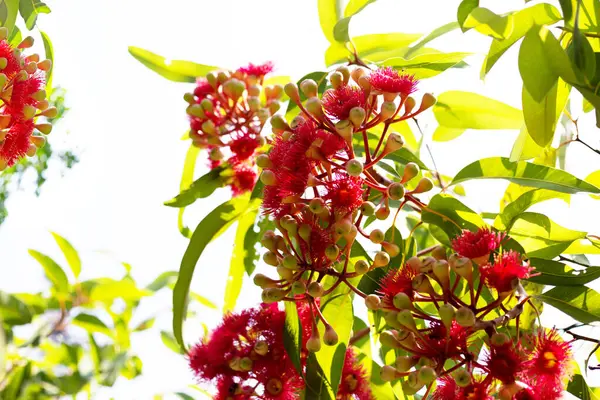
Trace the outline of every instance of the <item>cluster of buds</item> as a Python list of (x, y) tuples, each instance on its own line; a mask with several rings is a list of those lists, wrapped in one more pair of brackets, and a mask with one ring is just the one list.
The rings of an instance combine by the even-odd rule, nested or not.
[(50, 60), (40, 60), (39, 54), (23, 55), (22, 51), (31, 47), (34, 41), (32, 37), (26, 37), (21, 43), (14, 47), (7, 41), (8, 31), (6, 27), (0, 27), (0, 99), (1, 103), (0, 108), (0, 171), (12, 165), (26, 155), (31, 157), (35, 155), (37, 150), (45, 144), (45, 137), (39, 134), (34, 134), (34, 130), (45, 135), (51, 133), (52, 125), (47, 122), (37, 122), (39, 116), (53, 118), (58, 114), (56, 108), (50, 107), (46, 99), (45, 82), (45, 72), (51, 68), (52, 64)]
[(186, 110), (190, 120), (190, 137), (195, 145), (208, 151), (209, 165), (212, 170), (226, 163), (228, 168), (221, 174), (230, 186), (234, 196), (252, 190), (257, 180), (257, 170), (255, 160), (257, 154), (265, 143), (265, 139), (261, 134), (262, 128), (271, 115), (279, 110), (283, 89), (282, 85), (263, 86), (265, 76), (273, 70), (271, 62), (261, 65), (250, 64), (235, 71), (214, 71), (199, 79), (193, 93), (185, 93), (184, 98), (188, 105)]
[[(419, 167), (413, 163), (406, 164), (401, 182), (391, 182), (376, 169), (377, 163), (390, 154), (401, 149), (404, 143), (400, 134), (388, 130), (393, 123), (415, 117), (435, 103), (433, 96), (425, 94), (418, 108), (412, 95), (418, 82), (411, 76), (386, 68), (369, 71), (361, 67), (351, 70), (341, 66), (329, 76), (330, 88), (320, 95), (316, 81), (307, 78), (298, 85), (290, 83), (285, 86), (284, 91), (302, 112), (288, 124), (279, 114), (270, 118), (274, 139), (269, 153), (257, 156), (257, 165), (263, 169), (260, 180), (265, 184), (263, 210), (272, 216), (279, 233), (267, 231), (260, 242), (268, 250), (263, 258), (266, 263), (277, 268), (279, 280), (261, 274), (255, 275), (254, 282), (263, 289), (262, 300), (267, 303), (283, 300), (310, 303), (325, 327), (325, 344), (335, 344), (335, 332), (318, 310), (314, 300), (331, 293), (342, 283), (362, 297), (366, 297), (350, 280), (375, 269), (387, 266), (400, 250), (396, 244), (386, 241), (383, 232), (377, 229), (367, 233), (363, 228), (368, 218), (386, 220), (390, 215), (390, 201), (401, 201), (400, 209), (408, 202), (418, 210), (425, 205), (414, 195), (432, 190), (433, 184), (429, 178), (423, 178), (409, 190), (404, 186), (419, 175)], [(350, 250), (359, 234), (382, 247), (371, 263), (366, 260), (350, 263)], [(383, 133), (376, 140), (369, 142), (369, 131), (381, 124)], [(301, 101), (299, 90), (303, 92), (306, 101)], [(314, 345), (309, 350), (317, 350), (320, 346)]]
[[(206, 338), (191, 349), (188, 355), (189, 364), (198, 379), (203, 382), (212, 382), (217, 389), (215, 400), (291, 400), (299, 398), (304, 386), (303, 379), (292, 363), (284, 348), (283, 337), (285, 318), (285, 312), (279, 309), (277, 304), (263, 305), (225, 316), (223, 322)], [(350, 346), (347, 351), (337, 398), (343, 400), (373, 400), (366, 373), (357, 360), (353, 350)], [(304, 373), (306, 368), (306, 346), (312, 334), (309, 307), (299, 306), (299, 314), (303, 329), (301, 362)]]
[[(382, 279), (379, 294), (368, 295), (367, 306), (383, 313), (387, 325), (391, 328), (382, 332), (379, 339), (382, 345), (396, 350), (398, 355), (394, 366), (387, 365), (382, 368), (382, 379), (390, 381), (401, 379), (404, 394), (414, 394), (423, 389), (429, 393), (437, 382), (431, 397), (436, 400), (490, 400), (496, 398), (507, 400), (559, 399), (570, 374), (573, 361), (569, 343), (564, 342), (555, 331), (540, 330), (537, 334), (522, 333), (519, 329), (519, 317), (529, 299), (519, 280), (533, 276), (533, 270), (517, 252), (499, 250), (505, 236), (483, 227), (476, 232), (465, 231), (452, 242), (454, 253), (447, 257), (447, 250), (440, 246), (433, 248), (429, 257), (411, 257), (401, 268), (392, 270)], [(485, 342), (484, 356), (478, 358), (479, 349), (478, 338)], [(516, 326), (506, 326), (512, 320), (516, 321)], [(486, 301), (483, 295), (484, 291), (490, 294)]]

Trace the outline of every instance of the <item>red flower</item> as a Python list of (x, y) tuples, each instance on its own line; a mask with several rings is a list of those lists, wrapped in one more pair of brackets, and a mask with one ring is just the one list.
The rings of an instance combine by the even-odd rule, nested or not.
[(233, 180), (231, 184), (231, 187), (234, 197), (252, 190), (257, 180), (257, 174), (252, 168), (242, 165), (237, 165), (239, 166), (234, 166), (233, 171), (234, 171)]
[(253, 156), (256, 149), (258, 148), (260, 144), (256, 137), (252, 135), (246, 134), (235, 139), (230, 142), (229, 147), (235, 158), (233, 163), (236, 163), (242, 160), (245, 160)]
[(361, 88), (348, 85), (344, 85), (334, 89), (327, 90), (322, 97), (323, 108), (328, 116), (340, 120), (348, 119), (350, 110), (355, 107), (364, 107), (366, 102), (367, 97), (365, 93)]
[(534, 348), (527, 366), (527, 376), (534, 377), (548, 381), (553, 379), (559, 383), (569, 378), (572, 374), (573, 358), (570, 344), (562, 340), (555, 329), (549, 331), (541, 330), (535, 338)]
[(23, 120), (13, 123), (6, 135), (4, 142), (0, 146), (0, 157), (6, 161), (9, 166), (14, 165), (20, 158), (24, 157), (30, 145), (30, 139), (34, 128), (34, 124), (33, 120)]
[(456, 383), (454, 379), (449, 375), (445, 375), (437, 380), (437, 385), (435, 390), (432, 395), (432, 400), (453, 400), (457, 399), (459, 388)]
[(491, 346), (487, 359), (487, 366), (489, 371), (489, 375), (505, 384), (513, 383), (521, 372), (525, 369), (526, 361), (520, 351), (514, 346), (512, 342), (509, 342), (499, 346)]
[(371, 392), (366, 372), (357, 359), (352, 347), (347, 348), (340, 385), (338, 389), (337, 398), (341, 400), (373, 400), (375, 399)]
[(426, 357), (438, 361), (442, 366), (446, 359), (450, 359), (458, 357), (462, 354), (468, 352), (467, 339), (469, 332), (464, 328), (453, 321), (449, 333), (444, 324), (436, 321), (431, 323), (431, 326), (420, 335), (415, 338), (419, 351)]
[(534, 377), (526, 376), (522, 381), (527, 387), (517, 393), (513, 396), (513, 400), (558, 400), (562, 398), (563, 390), (562, 384), (553, 379), (549, 379), (545, 378), (537, 379)]
[(274, 64), (270, 61), (263, 64), (254, 64), (250, 63), (246, 66), (238, 68), (238, 71), (250, 76), (262, 77), (274, 70)]
[(202, 99), (203, 99), (207, 97), (207, 95), (212, 94), (214, 93), (214, 89), (210, 84), (206, 78), (202, 77), (201, 77), (197, 79), (196, 83), (196, 87), (194, 90), (194, 95), (199, 98), (198, 104)]
[(364, 192), (363, 185), (363, 181), (361, 178), (351, 177), (346, 174), (336, 174), (334, 180), (326, 183), (325, 185), (327, 193), (323, 195), (323, 198), (329, 202), (333, 210), (343, 212), (345, 215), (351, 213), (362, 205), (363, 202), (362, 197)]
[(458, 397), (459, 400), (492, 400), (495, 398), (489, 394), (489, 383), (485, 381), (480, 382), (473, 382), (469, 385), (461, 390)]
[(394, 309), (393, 300), (395, 295), (401, 292), (407, 294), (412, 299), (414, 298), (414, 294), (412, 286), (412, 279), (416, 276), (416, 272), (406, 264), (404, 267), (397, 270), (391, 270), (380, 280), (380, 287), (377, 292), (383, 297), (382, 301), (384, 307)]
[(464, 229), (461, 235), (452, 240), (452, 248), (460, 255), (472, 259), (489, 256), (490, 252), (494, 251), (499, 248), (501, 242), (505, 236), (503, 233), (496, 233), (487, 228), (481, 228), (475, 233)]
[(514, 284), (517, 279), (525, 279), (531, 276), (531, 272), (535, 270), (526, 263), (524, 264), (520, 254), (514, 251), (505, 251), (504, 253), (495, 257), (495, 261), (493, 265), (488, 264), (480, 268), (481, 275), (488, 287), (496, 289), (500, 293), (512, 292), (514, 289)]
[(399, 93), (405, 96), (409, 95), (417, 90), (417, 79), (412, 75), (401, 73), (391, 67), (382, 67), (370, 73), (369, 80), (372, 87), (380, 92), (395, 93)]

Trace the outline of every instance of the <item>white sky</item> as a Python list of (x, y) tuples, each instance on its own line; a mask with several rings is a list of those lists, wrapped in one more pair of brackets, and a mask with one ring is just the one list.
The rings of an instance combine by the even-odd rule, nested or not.
[[(60, 255), (48, 231), (55, 230), (70, 240), (84, 259), (83, 278), (107, 275), (118, 277), (122, 272), (119, 261), (132, 263), (134, 276), (144, 285), (164, 270), (177, 270), (187, 242), (176, 230), (177, 211), (161, 204), (177, 193), (182, 166), (188, 143), (178, 140), (187, 128), (182, 95), (194, 86), (169, 82), (144, 67), (127, 54), (127, 45), (139, 46), (168, 57), (233, 68), (246, 63), (274, 60), (278, 74), (292, 76), (295, 80), (308, 72), (323, 69), (323, 54), (327, 44), (321, 33), (314, 0), (224, 0), (218, 1), (195, 0), (107, 0), (99, 2), (64, 0), (50, 4), (54, 12), (39, 19), (39, 26), (53, 38), (55, 54), (55, 82), (68, 90), (67, 104), (72, 109), (50, 139), (55, 145), (65, 146), (80, 151), (81, 162), (62, 179), (52, 175), (38, 199), (28, 192), (12, 195), (9, 205), (10, 217), (0, 230), (1, 290), (34, 291), (47, 287), (40, 267), (27, 255), (27, 248), (35, 248), (58, 259)], [(431, 44), (444, 51), (470, 51), (476, 54), (468, 59), (474, 68), (453, 71), (422, 83), (422, 88), (437, 94), (450, 89), (474, 91), (520, 107), (520, 83), (514, 48), (498, 62), (484, 83), (478, 79), (480, 63), (490, 41), (475, 32), (464, 35), (456, 32)], [(351, 34), (392, 32), (425, 33), (454, 19), (458, 0), (422, 0), (414, 2), (379, 0), (351, 22)], [(149, 399), (155, 393), (183, 390), (193, 380), (184, 360), (164, 348), (155, 329), (134, 339), (134, 348), (144, 361), (144, 375), (133, 382), (120, 381), (110, 395), (118, 399)], [(470, 131), (451, 143), (434, 143), (432, 151), (441, 172), (451, 175), (472, 161), (489, 156), (508, 156), (517, 131)], [(222, 302), (222, 290), (229, 265), (223, 255), (231, 252), (232, 230), (208, 247), (198, 266), (192, 289), (218, 303)], [(574, 196), (570, 208), (559, 202), (548, 202), (542, 209), (563, 226), (600, 233), (599, 205), (585, 195)], [(465, 184), (471, 205), (486, 211), (496, 211), (505, 183)], [(567, 154), (568, 169), (581, 178), (600, 167), (600, 158), (576, 144)], [(187, 223), (193, 227), (203, 215), (230, 195), (225, 189), (208, 199), (197, 203), (187, 211)], [(585, 116), (581, 125), (582, 136), (598, 148), (600, 145), (592, 118)], [(498, 13), (522, 7), (522, 0), (487, 1), (482, 3)], [(170, 296), (166, 294), (145, 305), (144, 313), (170, 310)], [(258, 303), (257, 290), (247, 284), (238, 304), (249, 306)], [(202, 332), (199, 322), (188, 321), (185, 338), (193, 342)], [(219, 313), (205, 312), (200, 319), (211, 327), (218, 321)], [(170, 315), (165, 315), (157, 325), (170, 330)], [(96, 399), (109, 399), (109, 393), (99, 392)], [(435, 125), (424, 126), (429, 138)]]

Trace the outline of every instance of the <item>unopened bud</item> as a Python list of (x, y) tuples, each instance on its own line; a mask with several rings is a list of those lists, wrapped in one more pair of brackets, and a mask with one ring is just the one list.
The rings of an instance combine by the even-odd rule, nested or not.
[(421, 103), (421, 104), (417, 113), (421, 112), (431, 107), (436, 103), (436, 99), (433, 95), (429, 93), (425, 93), (422, 98)]
[(372, 202), (368, 201), (364, 201), (366, 202), (363, 202), (360, 208), (360, 211), (366, 216), (370, 216), (374, 215), (375, 211), (375, 206)]
[(396, 369), (400, 372), (408, 372), (412, 367), (416, 365), (418, 358), (413, 356), (398, 356), (395, 363)]
[(396, 373), (397, 371), (392, 367), (388, 365), (385, 365), (381, 367), (380, 372), (380, 377), (382, 381), (386, 382), (390, 382), (396, 379)]
[(281, 115), (277, 114), (276, 114), (270, 120), (272, 128), (276, 130), (281, 131), (289, 130), (291, 129), (285, 120)]
[(276, 177), (274, 172), (270, 170), (263, 170), (260, 177), (261, 182), (267, 186), (272, 186), (276, 185), (277, 181)]
[(278, 288), (267, 288), (262, 291), (261, 296), (261, 300), (265, 303), (273, 303), (282, 300), (285, 295), (284, 291)]
[(433, 288), (429, 279), (426, 274), (422, 273), (414, 277), (412, 281), (412, 286), (415, 291), (428, 294), (433, 295), (435, 294)]
[(344, 139), (345, 139), (348, 144), (352, 144), (352, 136), (354, 131), (353, 126), (349, 120), (339, 120), (335, 125), (335, 129), (338, 134)]
[(433, 274), (437, 278), (441, 285), (443, 289), (448, 289), (450, 281), (449, 272), (449, 267), (448, 263), (444, 260), (439, 260), (433, 264), (432, 269)]
[(336, 89), (342, 86), (344, 82), (344, 78), (341, 72), (337, 71), (336, 71), (331, 74), (329, 78), (331, 85), (334, 89)]
[(510, 338), (504, 333), (494, 333), (491, 337), (491, 342), (492, 346), (499, 347), (505, 345), (505, 344), (510, 342)]
[(258, 167), (263, 168), (272, 168), (273, 166), (273, 164), (270, 159), (268, 155), (264, 154), (260, 154), (256, 159), (256, 160)]
[(43, 148), (46, 143), (46, 139), (45, 137), (37, 136), (32, 136), (30, 139), (31, 143), (37, 148)]
[(470, 385), (472, 380), (471, 376), (469, 372), (462, 368), (461, 368), (457, 370), (452, 374), (457, 385), (457, 386), (462, 387), (466, 387)]
[(360, 107), (354, 107), (350, 110), (349, 115), (349, 120), (351, 121), (355, 128), (359, 128), (363, 123), (365, 120), (366, 116), (366, 112), (364, 108)]
[(202, 131), (206, 133), (207, 134), (211, 135), (216, 133), (216, 127), (213, 121), (211, 120), (207, 120), (203, 122), (201, 126)]
[(333, 244), (334, 245), (329, 245), (325, 250), (325, 255), (329, 260), (334, 261), (338, 258), (340, 251), (337, 245)]
[(188, 115), (193, 116), (199, 118), (205, 118), (204, 110), (202, 108), (199, 104), (193, 104), (188, 107), (187, 107), (186, 111)]
[(404, 103), (404, 111), (405, 115), (410, 113), (414, 108), (416, 104), (416, 102), (414, 98), (409, 96), (410, 97), (407, 97)]
[(389, 102), (387, 101), (382, 103), (380, 111), (380, 119), (381, 121), (385, 121), (392, 117), (396, 112), (397, 108), (396, 104), (393, 102)]
[(416, 331), (417, 329), (416, 324), (411, 311), (407, 309), (403, 309), (398, 313), (398, 317), (397, 318), (399, 323), (403, 325), (404, 327), (410, 331)]
[(450, 328), (454, 319), (455, 315), (455, 311), (452, 305), (446, 303), (441, 305), (440, 306), (438, 312), (442, 321), (446, 328)]
[(442, 246), (437, 245), (433, 250), (432, 249), (431, 255), (438, 260), (447, 260), (447, 254), (446, 249)]
[(263, 274), (258, 273), (253, 277), (253, 281), (255, 285), (265, 289), (269, 287), (274, 287), (274, 280), (268, 277)]
[(259, 98), (257, 97), (248, 97), (246, 101), (247, 101), (248, 107), (250, 110), (255, 112), (259, 110), (261, 107), (261, 102)]
[(472, 310), (466, 307), (461, 307), (456, 311), (455, 318), (457, 323), (463, 327), (470, 327), (474, 325), (475, 323), (475, 316)]
[(299, 236), (306, 242), (309, 243), (312, 230), (311, 226), (307, 224), (303, 224), (299, 227), (298, 232)]
[(248, 95), (249, 96), (256, 97), (260, 96), (261, 90), (262, 92), (262, 87), (258, 84), (252, 84), (254, 85), (249, 85), (247, 89)]
[(25, 66), (25, 70), (29, 75), (33, 74), (37, 71), (38, 67), (38, 65), (34, 62), (28, 62)]
[(294, 281), (292, 285), (291, 290), (294, 295), (301, 295), (305, 293), (306, 293), (306, 284), (302, 281)]
[(1, 57), (0, 60), (0, 69), (2, 69), (6, 68), (8, 62), (7, 58), (3, 57)]
[(242, 95), (245, 89), (245, 83), (235, 78), (231, 78), (230, 80), (226, 81), (223, 85), (223, 93), (230, 98), (236, 102)]
[(416, 256), (412, 256), (414, 257), (409, 258), (406, 263), (411, 269), (417, 273), (419, 273), (421, 269), (422, 265), (422, 262), (420, 258)]
[(318, 352), (321, 348), (321, 341), (319, 337), (317, 336), (311, 336), (308, 340), (306, 344), (306, 347), (309, 352)]
[(270, 251), (267, 251), (263, 256), (263, 261), (267, 264), (273, 266), (277, 266), (279, 263), (276, 254)]
[(412, 309), (413, 308), (412, 301), (409, 296), (405, 293), (403, 292), (398, 292), (393, 298), (393, 303), (394, 307), (400, 310), (408, 309)]
[(279, 101), (275, 100), (270, 100), (268, 103), (268, 108), (270, 113), (273, 114), (274, 114), (279, 111), (281, 107), (281, 103)]
[(349, 233), (351, 231), (353, 224), (351, 220), (347, 218), (345, 218), (335, 223), (334, 229), (335, 227), (335, 232), (340, 235), (345, 235)]
[(305, 118), (301, 115), (297, 115), (299, 116), (294, 117), (290, 123), (289, 125), (292, 130), (296, 130), (296, 128), (305, 123)]
[(208, 99), (203, 99), (200, 103), (201, 108), (206, 112), (209, 113), (213, 113), (214, 109), (214, 106), (212, 101)]
[(433, 368), (432, 368), (428, 366), (424, 366), (419, 369), (418, 374), (418, 380), (422, 383), (426, 385), (428, 385), (433, 382), (436, 378), (437, 376)]
[(311, 97), (306, 100), (305, 106), (306, 110), (312, 115), (318, 119), (321, 119), (324, 115), (323, 108), (321, 100), (317, 97)]
[(344, 84), (348, 84), (350, 77), (350, 71), (348, 67), (344, 65), (342, 65), (336, 69), (336, 71), (341, 73), (343, 77), (343, 80)]
[(284, 87), (284, 90), (286, 94), (293, 102), (298, 103), (300, 102), (300, 100), (298, 88), (297, 84), (292, 82), (288, 82)]
[(310, 79), (304, 79), (300, 84), (300, 88), (305, 96), (307, 97), (305, 98), (311, 98), (317, 96), (318, 90), (318, 86), (316, 82), (314, 80)]
[(366, 307), (370, 310), (376, 310), (380, 308), (381, 304), (381, 300), (378, 296), (374, 294), (369, 294), (365, 299), (365, 303)]
[(399, 200), (403, 197), (404, 197), (405, 192), (405, 188), (404, 187), (401, 183), (395, 182), (388, 186), (387, 191), (388, 196), (393, 200)]
[(360, 275), (364, 274), (368, 272), (370, 268), (369, 264), (364, 260), (360, 259), (362, 260), (358, 260), (354, 265), (354, 269), (357, 274)]
[(358, 81), (361, 76), (365, 75), (365, 70), (361, 67), (356, 67), (351, 71), (350, 75), (354, 82), (358, 84)]
[(32, 119), (35, 115), (36, 111), (36, 108), (30, 105), (26, 105), (22, 107), (24, 108), (23, 109), (22, 114), (23, 112), (23, 118), (26, 120)]
[(18, 49), (26, 49), (32, 47), (34, 43), (34, 41), (33, 37), (29, 36), (24, 39), (21, 42), (18, 46)]
[(259, 340), (255, 343), (254, 347), (254, 351), (258, 354), (262, 356), (264, 356), (268, 353), (269, 347), (267, 342), (263, 340)]
[(405, 394), (409, 395), (413, 395), (421, 389), (424, 385), (424, 383), (420, 382), (418, 378), (418, 371), (412, 371), (408, 376), (406, 380), (402, 384), (402, 389)]
[(357, 177), (361, 175), (363, 171), (363, 165), (359, 160), (355, 159), (351, 159), (346, 163), (345, 167), (347, 172), (349, 176)]
[(325, 327), (325, 331), (323, 337), (323, 342), (328, 346), (333, 346), (337, 344), (339, 340), (338, 335), (330, 324)]
[(5, 27), (0, 27), (0, 40), (5, 40), (8, 36), (8, 29)]
[(55, 118), (58, 114), (58, 111), (56, 107), (49, 107), (42, 112), (41, 115), (51, 119)]
[(400, 253), (400, 247), (396, 244), (385, 241), (381, 243), (383, 250), (391, 257), (395, 257), (399, 255)]
[(376, 210), (375, 215), (378, 220), (384, 220), (388, 218), (390, 214), (390, 210), (388, 206), (384, 204), (384, 205), (381, 206)]
[(283, 279), (287, 281), (291, 281), (294, 277), (294, 271), (290, 269), (286, 268), (282, 265), (280, 265), (276, 267), (278, 275)]
[(473, 266), (472, 262), (469, 258), (462, 257), (455, 259), (449, 264), (455, 273), (465, 279), (471, 284), (473, 278), (472, 273), (473, 275)]
[(382, 251), (378, 251), (380, 252), (377, 252), (373, 260), (373, 265), (375, 268), (379, 267), (383, 267), (388, 265), (390, 261), (390, 255), (387, 253)]
[(35, 156), (37, 152), (37, 148), (35, 145), (31, 144), (30, 144), (26, 152), (27, 156), (32, 157), (34, 157)]
[(388, 137), (385, 146), (382, 153), (386, 155), (392, 153), (400, 149), (404, 146), (404, 140), (400, 134), (396, 133), (391, 133)]
[(282, 260), (282, 265), (286, 268), (291, 270), (295, 270), (299, 267), (298, 266), (297, 260), (295, 256), (291, 254), (286, 254)]
[(318, 298), (322, 296), (324, 292), (324, 289), (321, 283), (314, 281), (308, 285), (307, 289), (307, 293), (311, 296), (315, 298)]
[(420, 180), (415, 188), (412, 192), (413, 193), (424, 193), (429, 191), (433, 189), (433, 183), (430, 178), (425, 177)]
[(385, 239), (385, 235), (383, 231), (379, 229), (375, 229), (370, 233), (369, 238), (374, 244), (378, 244), (384, 241)]
[(369, 92), (371, 89), (371, 85), (369, 79), (366, 75), (364, 75), (359, 78), (357, 83), (365, 92)]
[(239, 368), (243, 371), (248, 371), (252, 370), (252, 364), (253, 364), (252, 360), (248, 357), (245, 357), (240, 359)]
[(317, 197), (312, 199), (309, 203), (309, 210), (315, 214), (320, 214), (323, 210), (325, 207), (325, 201), (321, 198)]

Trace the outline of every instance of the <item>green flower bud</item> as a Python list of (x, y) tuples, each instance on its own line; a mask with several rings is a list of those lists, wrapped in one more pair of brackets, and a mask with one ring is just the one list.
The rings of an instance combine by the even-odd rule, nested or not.
[(469, 372), (462, 368), (459, 369), (453, 372), (453, 377), (456, 383), (459, 387), (466, 387), (470, 385), (472, 380), (471, 376)]
[(304, 79), (300, 84), (300, 88), (305, 96), (309, 98), (317, 96), (318, 90), (318, 86), (316, 82), (314, 80), (310, 79)]
[(417, 113), (421, 112), (431, 107), (436, 103), (436, 99), (433, 95), (429, 93), (425, 93), (422, 98), (420, 107)]
[(275, 281), (271, 279), (263, 274), (258, 273), (253, 277), (253, 281), (255, 285), (260, 287), (264, 289), (266, 288), (273, 287), (276, 285)]
[(388, 206), (384, 205), (383, 205), (379, 207), (375, 213), (376, 218), (379, 220), (384, 220), (388, 218), (390, 214), (390, 210)]
[(419, 369), (418, 374), (418, 380), (425, 385), (429, 385), (431, 383), (435, 380), (437, 376), (434, 369), (428, 366), (424, 366)]
[(414, 98), (409, 96), (410, 97), (407, 97), (404, 103), (404, 112), (405, 114), (409, 114), (414, 108), (416, 104), (416, 102)]
[(273, 168), (273, 164), (270, 159), (268, 155), (264, 154), (260, 154), (256, 159), (257, 165), (261, 168)]
[(370, 233), (369, 238), (374, 244), (379, 244), (385, 240), (385, 235), (383, 231), (379, 229), (375, 229)]
[(431, 255), (438, 260), (447, 260), (447, 254), (446, 249), (442, 246), (437, 246), (432, 250)]
[(346, 163), (345, 167), (347, 172), (350, 176), (357, 177), (361, 175), (363, 171), (363, 165), (359, 160), (355, 159), (351, 159)]
[(362, 260), (358, 260), (354, 265), (354, 269), (355, 271), (358, 275), (362, 275), (368, 272), (370, 268), (369, 264), (364, 260), (360, 259)]
[(400, 134), (396, 133), (391, 133), (388, 137), (385, 146), (382, 153), (386, 155), (392, 153), (400, 149), (404, 146), (404, 140), (402, 136)]
[(311, 297), (318, 298), (322, 296), (324, 292), (324, 289), (321, 283), (314, 281), (308, 285), (307, 292)]
[(285, 295), (284, 291), (278, 288), (267, 288), (262, 291), (261, 298), (264, 303), (273, 303), (282, 300)]
[(344, 78), (341, 72), (336, 71), (331, 74), (329, 78), (331, 86), (335, 89), (336, 89), (343, 85)]
[(470, 327), (474, 325), (476, 320), (474, 314), (472, 310), (466, 307), (461, 307), (456, 311), (455, 318), (457, 323), (463, 327)]
[(429, 191), (433, 189), (433, 183), (430, 178), (424, 177), (419, 182), (415, 188), (412, 192), (415, 193), (424, 193)]
[(297, 260), (295, 256), (291, 254), (286, 254), (282, 260), (282, 265), (286, 268), (291, 270), (295, 270), (299, 267), (298, 266)]
[(299, 103), (300, 101), (298, 87), (295, 83), (291, 82), (289, 82), (284, 86), (284, 90), (286, 94), (290, 99), (296, 103)]
[(398, 245), (385, 241), (381, 243), (381, 244), (384, 251), (389, 254), (390, 257), (395, 257), (399, 255), (400, 253), (400, 248)]
[(263, 256), (263, 261), (267, 264), (273, 266), (277, 266), (279, 262), (278, 263), (277, 255), (274, 253), (270, 251), (267, 251)]
[(291, 290), (294, 295), (301, 295), (305, 293), (306, 293), (306, 284), (302, 281), (294, 281), (292, 285)]
[(401, 183), (395, 182), (388, 186), (387, 191), (388, 196), (393, 200), (399, 200), (403, 197), (404, 197), (405, 192), (405, 188), (404, 187)]
[(406, 309), (399, 311), (397, 319), (400, 324), (401, 324), (407, 329), (411, 331), (416, 331), (417, 329), (415, 321), (410, 310)]
[(340, 252), (339, 248), (335, 244), (328, 246), (325, 250), (325, 255), (329, 260), (333, 261), (337, 260), (338, 257)]
[(380, 267), (386, 266), (388, 265), (390, 261), (390, 257), (388, 253), (381, 251), (377, 253), (376, 254), (373, 261), (373, 265), (375, 268)]
[(252, 364), (253, 364), (252, 360), (248, 357), (245, 357), (240, 359), (239, 368), (243, 371), (248, 371), (252, 370)]
[(417, 363), (418, 359), (417, 357), (409, 356), (398, 356), (395, 363), (396, 369), (400, 372), (407, 372)]
[(353, 126), (349, 120), (339, 120), (335, 125), (335, 129), (338, 134), (344, 139), (345, 139), (348, 144), (352, 143), (352, 136), (354, 132)]
[(397, 372), (393, 367), (386, 365), (385, 365), (381, 367), (380, 372), (380, 377), (382, 381), (386, 382), (390, 382), (396, 379), (396, 372)]
[(318, 352), (321, 348), (321, 341), (319, 337), (317, 336), (311, 336), (308, 340), (306, 344), (306, 347), (309, 352)]
[(299, 227), (298, 232), (299, 235), (305, 242), (310, 243), (310, 238), (312, 230), (311, 226), (307, 224), (303, 224)]
[(318, 198), (313, 198), (309, 203), (309, 210), (315, 214), (320, 214), (325, 208), (325, 201), (321, 198), (316, 197)]
[(297, 129), (296, 128), (304, 123), (305, 123), (305, 118), (301, 115), (297, 115), (299, 116), (294, 117), (291, 122), (290, 124), (290, 128), (293, 130)]
[(416, 163), (410, 162), (405, 165), (402, 180), (401, 178), (401, 183), (405, 183), (413, 179), (413, 178), (419, 174), (420, 170), (419, 166)]
[(278, 265), (280, 266), (277, 266), (277, 272), (279, 276), (287, 281), (291, 281), (294, 277), (294, 271), (290, 269), (286, 268), (282, 265)]
[(380, 308), (381, 304), (381, 300), (378, 296), (374, 294), (369, 294), (365, 299), (365, 303), (366, 307), (370, 310), (376, 310)]
[(306, 100), (305, 106), (306, 110), (312, 115), (318, 119), (319, 119), (324, 116), (323, 108), (321, 100), (317, 97), (311, 97)]
[(380, 111), (380, 119), (381, 121), (385, 121), (389, 119), (396, 113), (397, 107), (395, 103), (387, 101), (382, 103)]
[(261, 102), (259, 98), (257, 97), (248, 97), (247, 100), (248, 106), (250, 110), (255, 112), (259, 110), (261, 107)]
[(281, 115), (277, 114), (271, 118), (271, 125), (275, 130), (280, 131), (290, 130), (291, 129), (285, 120)]
[(450, 328), (454, 319), (455, 315), (455, 311), (453, 306), (449, 304), (445, 303), (445, 304), (440, 305), (438, 312), (442, 321), (446, 328)]
[(267, 186), (272, 186), (276, 185), (277, 181), (276, 177), (273, 171), (269, 170), (263, 170), (261, 174), (260, 179), (263, 184)]
[(368, 201), (364, 201), (366, 202), (363, 202), (360, 208), (360, 211), (366, 216), (370, 216), (374, 215), (376, 207), (373, 202)]
[(510, 342), (510, 339), (506, 334), (502, 333), (494, 333), (491, 337), (491, 344), (494, 346), (498, 347)]
[(259, 340), (255, 343), (254, 347), (254, 351), (258, 354), (262, 356), (264, 356), (268, 353), (269, 349), (268, 344), (265, 340)]
[(335, 331), (331, 325), (326, 325), (325, 330), (323, 337), (323, 342), (328, 346), (333, 346), (337, 344), (339, 340), (337, 333)]
[(394, 307), (400, 310), (408, 309), (412, 309), (413, 308), (412, 301), (409, 296), (405, 293), (403, 292), (398, 292), (393, 298), (393, 303)]
[(260, 96), (261, 90), (262, 92), (262, 87), (258, 84), (254, 84), (249, 86), (248, 86), (247, 90), (248, 92), (248, 96), (256, 97)]
[(354, 126), (355, 128), (359, 128), (364, 122), (366, 118), (366, 112), (364, 108), (360, 107), (355, 107), (350, 110), (349, 115), (349, 119)]
[(341, 73), (342, 75), (344, 84), (348, 84), (350, 77), (350, 72), (347, 66), (344, 65), (337, 68), (336, 71)]
[(223, 159), (224, 155), (223, 154), (220, 150), (219, 148), (214, 148), (210, 150), (209, 157), (211, 160), (215, 161)]

